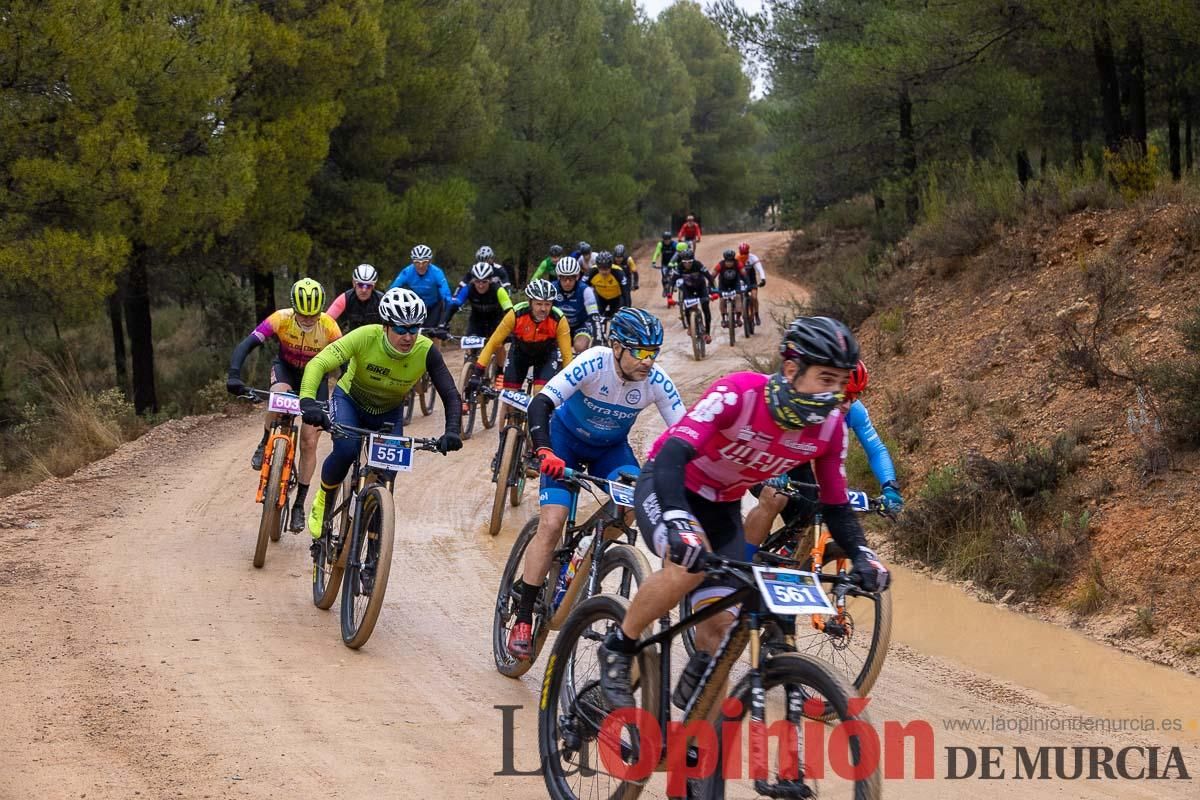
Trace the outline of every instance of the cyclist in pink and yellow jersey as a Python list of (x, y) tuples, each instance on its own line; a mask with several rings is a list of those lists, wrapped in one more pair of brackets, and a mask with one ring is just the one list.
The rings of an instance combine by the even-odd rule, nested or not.
[[(787, 472), (797, 464), (811, 461), (820, 487), (821, 510), (832, 535), (853, 562), (852, 573), (866, 591), (879, 591), (887, 587), (890, 574), (867, 545), (849, 502), (845, 477), (846, 425), (839, 409), (850, 373), (858, 362), (859, 346), (845, 324), (825, 317), (802, 317), (790, 324), (780, 345), (781, 367), (773, 376), (741, 371), (718, 379), (680, 421), (668, 428), (653, 444), (634, 493), (638, 527), (649, 546), (663, 559), (663, 568), (640, 586), (621, 625), (600, 645), (601, 685), (615, 708), (634, 705), (630, 685), (631, 655), (644, 628), (671, 611), (688, 592), (700, 591), (693, 598), (693, 608), (727, 595), (732, 588), (705, 584), (703, 553), (710, 551), (741, 561), (747, 553), (740, 508), (742, 496), (755, 484)], [(685, 672), (704, 671), (708, 658), (735, 619), (732, 613), (721, 613), (696, 626), (697, 654)]]
[[(271, 391), (299, 392), (305, 365), (326, 346), (342, 336), (337, 323), (323, 311), (326, 293), (317, 281), (306, 278), (294, 283), (291, 293), (292, 308), (277, 310), (260, 323), (235, 349), (232, 355), (227, 380), (227, 390), (234, 395), (244, 395), (247, 389), (241, 378), (241, 368), (250, 352), (273, 337), (279, 341), (279, 355), (272, 363), (270, 375)], [(309, 424), (301, 428), (299, 470), (296, 496), (289, 521), (289, 529), (296, 532), (304, 527), (304, 503), (316, 463), (315, 451), (320, 429)], [(254, 470), (260, 469), (273, 415), (269, 411), (264, 422), (264, 434), (252, 457), (251, 465)], [(327, 382), (322, 381), (323, 399), (328, 396)]]

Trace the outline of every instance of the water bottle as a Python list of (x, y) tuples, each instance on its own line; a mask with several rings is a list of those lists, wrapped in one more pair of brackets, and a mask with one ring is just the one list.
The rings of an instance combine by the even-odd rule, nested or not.
[(586, 554), (591, 545), (594, 535), (590, 533), (580, 541), (569, 563), (565, 564), (560, 574), (556, 587), (553, 603), (553, 607), (557, 609)]

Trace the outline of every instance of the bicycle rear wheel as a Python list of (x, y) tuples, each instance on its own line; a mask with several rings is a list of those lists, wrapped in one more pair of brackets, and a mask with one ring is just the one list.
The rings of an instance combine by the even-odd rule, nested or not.
[[(337, 518), (333, 520), (321, 541), (319, 553), (313, 568), (313, 604), (324, 611), (331, 608), (340, 591), (347, 554), (346, 542), (350, 533), (350, 511), (351, 503), (347, 503)], [(331, 504), (335, 509), (343, 498), (351, 496), (353, 489), (353, 471), (350, 471), (334, 495), (326, 498), (327, 507)]]
[(281, 442), (272, 441), (269, 456), (270, 460), (269, 475), (262, 502), (262, 510), (252, 565), (259, 569), (265, 564), (265, 555), (269, 540), (273, 538), (277, 539), (282, 520), (282, 511), (280, 499), (282, 475), (287, 456), (287, 447)]
[[(525, 551), (537, 532), (539, 520), (535, 517), (527, 522), (514, 542), (500, 580), (493, 622), (493, 654), (497, 669), (503, 675), (516, 679), (529, 670), (538, 657), (549, 632), (543, 613), (546, 603), (546, 586), (544, 582), (539, 600), (534, 609), (533, 622), (533, 650), (529, 660), (523, 661), (512, 657), (507, 651), (507, 638), (516, 618), (521, 597), (512, 589), (523, 571)], [(549, 573), (556, 579), (562, 564), (554, 560)]]
[(394, 509), (391, 495), (384, 486), (375, 484), (367, 487), (359, 495), (355, 526), (342, 583), (341, 624), (343, 643), (353, 649), (358, 649), (370, 638), (381, 610), (389, 576), (394, 540)]
[[(804, 736), (811, 731), (824, 737), (824, 726), (804, 723), (801, 709), (815, 700), (832, 707), (834, 717), (842, 722), (860, 721), (869, 728), (870, 722), (865, 712), (851, 713), (849, 703), (855, 692), (822, 662), (799, 654), (787, 653), (766, 660), (762, 669), (762, 685), (766, 719), (762, 722), (769, 731), (764, 763), (731, 765), (727, 770), (721, 763), (725, 735), (732, 734), (747, 742), (751, 739), (749, 716), (753, 689), (750, 675), (745, 675), (728, 696), (739, 701), (739, 714), (728, 717), (719, 712), (714, 725), (717, 735), (715, 770), (709, 778), (688, 780), (688, 800), (723, 800), (727, 797), (847, 797), (853, 800), (877, 800), (881, 795), (881, 782), (877, 756), (856, 732), (846, 737), (847, 754), (834, 762), (849, 766), (850, 774), (828, 767), (819, 778), (803, 775)], [(756, 767), (772, 774), (773, 780), (759, 782), (745, 776), (757, 774)], [(740, 759), (741, 747), (731, 749)]]
[(512, 472), (512, 468), (517, 442), (516, 429), (506, 429), (501, 432), (502, 441), (500, 448), (500, 455), (495, 478), (496, 485), (492, 510), (489, 525), (489, 534), (495, 537), (501, 529), (506, 502), (505, 495), (508, 489), (508, 480)]

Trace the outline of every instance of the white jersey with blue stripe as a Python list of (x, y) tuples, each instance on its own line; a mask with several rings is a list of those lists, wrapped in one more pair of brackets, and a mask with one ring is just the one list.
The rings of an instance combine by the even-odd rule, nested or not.
[(603, 446), (625, 441), (639, 413), (652, 404), (656, 405), (667, 425), (671, 426), (683, 417), (686, 408), (674, 384), (664, 370), (656, 364), (645, 381), (625, 381), (617, 373), (612, 348), (597, 345), (581, 353), (547, 383), (542, 391), (557, 407), (551, 424), (563, 426), (581, 440)]

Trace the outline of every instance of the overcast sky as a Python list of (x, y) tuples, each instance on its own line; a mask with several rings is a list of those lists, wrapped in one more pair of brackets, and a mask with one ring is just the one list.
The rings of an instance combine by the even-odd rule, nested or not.
[[(661, 11), (675, 2), (675, 0), (637, 0), (650, 17), (656, 17)], [(752, 12), (757, 12), (762, 10), (762, 0), (737, 0), (739, 6), (745, 10)], [(702, 0), (701, 5), (706, 5), (706, 0)]]

